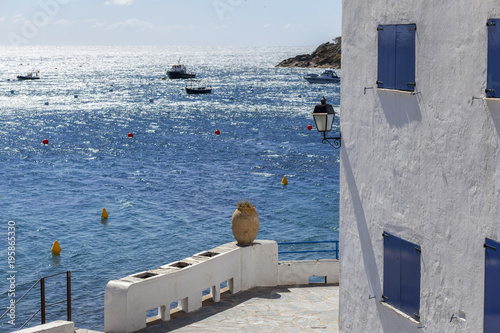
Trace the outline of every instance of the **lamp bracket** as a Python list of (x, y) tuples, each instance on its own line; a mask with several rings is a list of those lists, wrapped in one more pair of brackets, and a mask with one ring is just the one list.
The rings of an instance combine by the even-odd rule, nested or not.
[(329, 143), (332, 147), (337, 149), (341, 147), (341, 136), (340, 132), (338, 136), (328, 137), (326, 136), (326, 132), (323, 132), (323, 137), (322, 141), (325, 145), (325, 143)]

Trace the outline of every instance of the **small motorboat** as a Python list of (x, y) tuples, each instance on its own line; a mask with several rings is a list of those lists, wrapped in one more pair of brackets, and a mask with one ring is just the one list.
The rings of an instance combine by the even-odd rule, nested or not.
[(186, 93), (189, 94), (207, 94), (212, 92), (212, 87), (210, 86), (202, 86), (198, 87), (185, 87)]
[(319, 75), (317, 74), (308, 74), (303, 78), (305, 79), (310, 83), (339, 83), (340, 81), (340, 77), (332, 70), (325, 70), (324, 72)]
[(20, 80), (33, 80), (40, 79), (39, 75), (39, 71), (35, 71), (37, 72), (31, 72), (23, 76), (24, 75), (17, 76), (17, 79)]
[(193, 78), (197, 75), (196, 74), (187, 72), (185, 65), (179, 64), (174, 64), (168, 72), (167, 70), (167, 74), (170, 79), (186, 79)]
[(185, 89), (187, 94), (208, 94), (212, 92), (212, 86), (209, 84), (202, 85), (198, 86), (193, 86), (193, 81), (195, 80), (190, 80), (190, 85), (188, 86), (186, 85)]

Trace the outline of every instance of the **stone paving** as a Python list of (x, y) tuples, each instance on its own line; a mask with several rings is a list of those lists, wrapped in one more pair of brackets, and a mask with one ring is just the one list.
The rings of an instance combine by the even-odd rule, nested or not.
[[(332, 285), (308, 285), (297, 287), (259, 287), (233, 295), (222, 294), (220, 302), (206, 306), (196, 311), (160, 324), (148, 327), (136, 333), (151, 333), (178, 332), (182, 333), (195, 332), (302, 332), (339, 332), (338, 323), (338, 305), (339, 287)], [(96, 332), (76, 329), (76, 333), (98, 333)]]

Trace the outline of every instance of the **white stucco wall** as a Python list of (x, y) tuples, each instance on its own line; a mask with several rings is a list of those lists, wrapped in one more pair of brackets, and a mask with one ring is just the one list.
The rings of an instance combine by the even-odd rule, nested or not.
[[(500, 102), (482, 99), (472, 101), (472, 97), (485, 97), (487, 61), (487, 18), (500, 18), (500, 4), (493, 0), (472, 1), (468, 0), (343, 0), (342, 50), (341, 127), (343, 141), (341, 151), (340, 255), (340, 327), (343, 332), (482, 332), (484, 292), (484, 241), (486, 237), (500, 241)], [(422, 250), (421, 265), (420, 324), (414, 323), (380, 303), (383, 283), (383, 230), (420, 245)], [(405, 24), (416, 23), (416, 94), (377, 89), (377, 25), (382, 24)], [(460, 310), (467, 320), (449, 320), (453, 315), (457, 316)]]

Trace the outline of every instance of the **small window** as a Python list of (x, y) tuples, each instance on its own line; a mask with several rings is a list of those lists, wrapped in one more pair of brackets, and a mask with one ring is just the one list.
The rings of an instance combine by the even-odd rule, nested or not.
[(383, 293), (382, 297), (385, 302), (405, 313), (420, 322), (419, 310), (420, 304), (420, 263), (421, 251), (420, 246), (404, 240), (390, 234), (384, 232), (384, 270)]
[(485, 270), (484, 293), (484, 332), (500, 332), (500, 288), (499, 284), (500, 278), (500, 243), (487, 238), (484, 245), (485, 251)]
[(415, 38), (416, 24), (405, 24), (403, 25), (380, 25), (378, 28), (378, 76), (377, 84), (378, 88), (392, 89), (410, 91), (415, 91)]
[(496, 98), (500, 97), (500, 65), (499, 61), (500, 53), (500, 19), (489, 19), (487, 23), (488, 31), (488, 40), (487, 81), (486, 96), (490, 98)]

